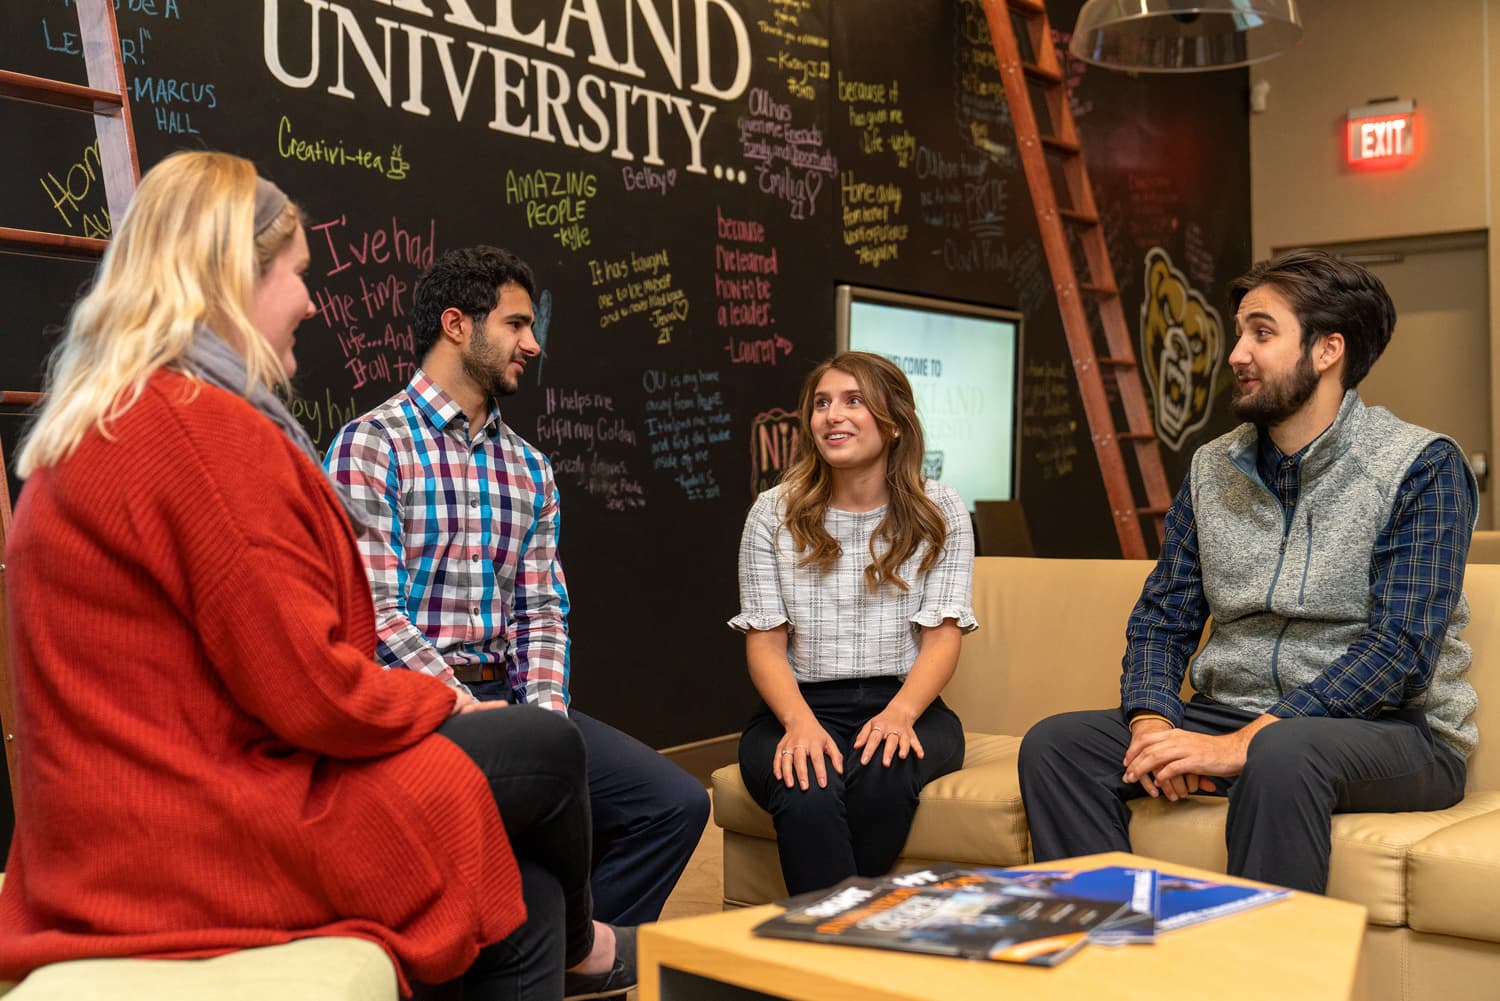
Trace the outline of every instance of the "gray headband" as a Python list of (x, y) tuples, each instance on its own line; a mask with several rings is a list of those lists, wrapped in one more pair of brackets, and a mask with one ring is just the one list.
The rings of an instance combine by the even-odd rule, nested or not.
[(258, 238), (282, 213), (289, 201), (288, 196), (274, 183), (262, 177), (257, 177), (254, 210), (254, 233)]

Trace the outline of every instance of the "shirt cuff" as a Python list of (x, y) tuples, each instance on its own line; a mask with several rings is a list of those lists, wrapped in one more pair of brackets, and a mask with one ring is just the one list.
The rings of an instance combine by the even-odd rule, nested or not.
[(1153, 689), (1142, 689), (1130, 692), (1128, 700), (1122, 707), (1122, 712), (1128, 725), (1132, 717), (1139, 713), (1145, 713), (1163, 718), (1175, 727), (1180, 727), (1183, 710), (1182, 700), (1175, 692)]
[(743, 612), (727, 622), (729, 627), (739, 632), (744, 633), (751, 631), (767, 631), (783, 624), (790, 624), (786, 614), (768, 612), (764, 613)]
[(918, 626), (928, 628), (935, 628), (948, 619), (954, 619), (962, 634), (970, 633), (979, 627), (971, 608), (964, 606), (951, 606), (920, 610), (910, 617), (909, 621)]
[(1146, 720), (1159, 720), (1167, 723), (1175, 728), (1176, 724), (1169, 718), (1161, 714), (1148, 711), (1138, 711), (1130, 715), (1126, 724), (1132, 728), (1135, 722)]

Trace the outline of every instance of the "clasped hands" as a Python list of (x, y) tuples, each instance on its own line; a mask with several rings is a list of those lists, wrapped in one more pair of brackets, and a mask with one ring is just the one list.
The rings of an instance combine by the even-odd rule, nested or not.
[(1243, 770), (1250, 738), (1259, 727), (1250, 726), (1231, 733), (1216, 736), (1179, 729), (1162, 719), (1147, 718), (1136, 721), (1132, 727), (1132, 738), (1123, 761), (1124, 767), (1123, 782), (1140, 784), (1151, 797), (1163, 796), (1173, 802), (1199, 791), (1211, 792), (1215, 789), (1210, 777), (1234, 777)]
[[(776, 749), (773, 776), (790, 788), (795, 785), (805, 790), (813, 780), (822, 788), (827, 787), (827, 768), (830, 764), (838, 774), (843, 774), (843, 757), (836, 743), (814, 717), (808, 716), (788, 726)], [(883, 766), (889, 766), (894, 758), (906, 759), (913, 751), (920, 759), (926, 754), (914, 730), (915, 716), (893, 706), (888, 706), (862, 726), (853, 744), (853, 750), (861, 751), (860, 764), (868, 764), (877, 753)]]

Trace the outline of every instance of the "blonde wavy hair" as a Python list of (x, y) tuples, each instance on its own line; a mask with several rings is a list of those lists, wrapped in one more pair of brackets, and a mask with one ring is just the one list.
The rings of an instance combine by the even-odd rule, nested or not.
[(250, 384), (283, 385), (288, 377), (280, 361), (252, 321), (249, 312), (255, 284), (302, 224), (301, 212), (291, 203), (258, 237), (254, 232), (255, 170), (250, 161), (220, 152), (181, 152), (164, 159), (144, 176), (113, 236), (90, 287), (70, 312), (63, 338), (49, 360), (45, 382), (46, 400), (21, 450), (16, 468), (21, 477), (66, 459), (92, 428), (108, 437), (110, 422), (129, 409), (152, 374), (163, 366), (179, 367), (193, 340), (196, 327), (202, 321), (244, 358)]
[(842, 555), (841, 547), (825, 528), (825, 515), (832, 489), (832, 470), (819, 451), (810, 428), (817, 386), (829, 370), (837, 370), (852, 375), (861, 390), (865, 404), (887, 445), (886, 481), (889, 495), (886, 511), (870, 540), (871, 563), (864, 569), (864, 579), (871, 594), (886, 582), (904, 591), (909, 584), (899, 576), (898, 569), (926, 544), (918, 572), (926, 573), (938, 562), (947, 539), (947, 526), (940, 507), (926, 495), (921, 471), (925, 445), (911, 387), (905, 375), (885, 357), (865, 352), (844, 352), (821, 364), (810, 373), (804, 385), (798, 413), (801, 427), (794, 460), (782, 479), (786, 514), (783, 524), (790, 531), (800, 566), (828, 573)]

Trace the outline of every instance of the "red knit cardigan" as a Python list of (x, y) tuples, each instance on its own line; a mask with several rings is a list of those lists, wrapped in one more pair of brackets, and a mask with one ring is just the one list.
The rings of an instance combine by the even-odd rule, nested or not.
[(163, 370), (105, 435), (92, 431), (72, 456), (27, 481), (6, 554), (19, 746), (18, 819), (0, 899), (0, 979), (16, 979), (42, 964), (83, 957), (208, 955), (313, 936), (354, 935), (382, 944), (405, 975), (436, 983), (464, 972), (480, 946), (507, 935), (525, 919), (517, 868), (485, 778), (458, 746), (434, 733), (453, 707), (453, 693), (434, 677), (376, 667), (372, 601), (351, 528), (323, 473), (269, 421), (232, 394)]

